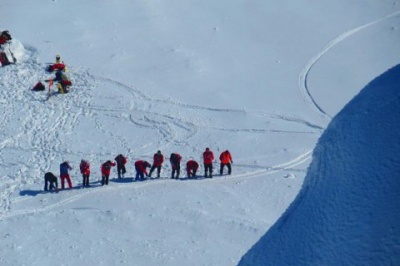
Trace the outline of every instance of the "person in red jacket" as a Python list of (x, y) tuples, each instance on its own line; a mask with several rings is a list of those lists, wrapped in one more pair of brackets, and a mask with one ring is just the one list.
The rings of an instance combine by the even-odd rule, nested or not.
[(195, 177), (196, 177), (196, 174), (199, 167), (199, 164), (195, 161), (193, 160), (189, 160), (186, 164), (187, 176), (188, 178)]
[(83, 187), (89, 187), (90, 168), (90, 163), (85, 160), (82, 159), (80, 165), (80, 171), (82, 175), (83, 179)]
[(55, 63), (48, 66), (47, 70), (48, 72), (52, 72), (55, 71), (60, 70), (65, 72), (66, 70), (66, 65), (61, 60), (60, 55), (56, 55), (56, 61)]
[[(182, 158), (179, 154), (175, 153), (172, 153), (170, 156), (170, 162), (172, 167), (172, 171), (171, 178), (174, 179), (179, 179), (180, 171), (180, 163)], [(175, 173), (177, 174), (175, 178)]]
[(147, 169), (151, 167), (150, 163), (146, 162), (148, 161), (139, 160), (135, 162), (135, 166), (136, 174), (135, 180), (144, 180), (144, 175), (148, 176)]
[(153, 160), (153, 164), (150, 170), (149, 176), (150, 178), (152, 174), (155, 169), (157, 169), (157, 177), (159, 178), (160, 176), (161, 168), (164, 161), (164, 157), (160, 150), (159, 149), (155, 155), (154, 153)]
[(232, 174), (231, 173), (231, 163), (233, 163), (231, 154), (230, 153), (227, 149), (226, 151), (222, 152), (219, 158), (220, 160), (220, 175), (224, 174), (223, 173), (223, 170), (226, 165), (228, 169), (228, 175)]
[[(212, 164), (214, 159), (214, 155), (212, 151), (211, 152), (209, 148), (206, 148), (205, 152), (203, 154), (203, 159), (205, 175), (206, 179), (208, 177), (213, 178), (212, 177), (213, 166)], [(207, 174), (207, 172), (209, 172), (209, 176)]]
[(126, 156), (125, 158), (122, 154), (119, 154), (119, 155), (115, 157), (115, 160), (117, 165), (117, 169), (118, 177), (119, 179), (123, 177), (126, 172), (126, 168), (125, 166), (127, 162)]
[(111, 172), (111, 167), (117, 165), (109, 160), (104, 163), (103, 163), (101, 167), (102, 179), (102, 186), (104, 185), (108, 185), (110, 172)]

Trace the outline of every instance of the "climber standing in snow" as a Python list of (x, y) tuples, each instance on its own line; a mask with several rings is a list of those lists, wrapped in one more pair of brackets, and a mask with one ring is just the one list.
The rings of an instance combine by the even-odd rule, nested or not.
[(57, 192), (58, 188), (58, 185), (57, 178), (53, 173), (49, 172), (46, 172), (44, 176), (45, 183), (44, 190), (46, 191), (51, 190), (49, 191), (56, 190)]
[(117, 169), (118, 177), (119, 179), (124, 177), (124, 175), (126, 172), (126, 168), (125, 166), (127, 162), (127, 158), (125, 157), (121, 154), (119, 154), (119, 155), (115, 157), (115, 161), (117, 165)]
[[(177, 153), (172, 153), (170, 156), (170, 161), (172, 169), (171, 178), (174, 179), (179, 179), (180, 171), (180, 164), (182, 157)], [(175, 178), (175, 174), (176, 172), (176, 176)]]
[(90, 168), (90, 165), (88, 161), (82, 159), (80, 165), (80, 171), (82, 175), (83, 181), (83, 187), (89, 187)]
[(150, 170), (149, 176), (150, 178), (152, 174), (155, 169), (157, 169), (157, 177), (159, 178), (160, 176), (161, 168), (164, 161), (164, 157), (160, 150), (158, 150), (157, 153), (154, 154), (153, 159), (153, 164)]
[(149, 168), (152, 166), (147, 161), (139, 160), (135, 162), (135, 166), (136, 174), (135, 180), (144, 180), (144, 175), (148, 176), (147, 169), (145, 168)]
[(117, 164), (114, 163), (109, 160), (107, 161), (101, 165), (102, 182), (101, 180), (101, 182), (102, 186), (107, 185), (108, 185), (110, 173), (111, 173), (111, 168)]
[(233, 163), (231, 153), (227, 150), (221, 153), (219, 158), (220, 160), (220, 175), (224, 174), (223, 173), (223, 170), (226, 165), (228, 169), (228, 175), (232, 174), (231, 173), (231, 164)]
[(69, 172), (69, 170), (72, 170), (72, 168), (69, 163), (70, 162), (66, 161), (60, 164), (60, 172), (61, 184), (61, 188), (64, 189), (65, 187), (65, 181), (67, 181), (69, 188), (72, 188), (72, 184)]
[[(204, 153), (203, 151), (203, 161), (204, 165), (205, 177), (208, 178), (206, 177), (212, 178), (213, 165), (212, 164), (214, 159), (214, 155), (212, 151), (207, 147), (205, 151)], [(209, 172), (209, 176), (208, 174)]]

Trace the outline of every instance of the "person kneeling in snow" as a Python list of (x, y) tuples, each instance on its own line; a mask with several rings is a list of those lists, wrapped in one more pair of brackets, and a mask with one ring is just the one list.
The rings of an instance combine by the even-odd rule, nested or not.
[(187, 177), (189, 178), (193, 177), (194, 179), (196, 176), (196, 174), (199, 167), (199, 165), (196, 161), (192, 160), (190, 160), (186, 163)]
[(47, 172), (44, 177), (45, 181), (45, 183), (44, 190), (46, 191), (50, 190), (50, 191), (54, 190), (58, 190), (58, 185), (57, 178), (53, 173), (49, 172)]

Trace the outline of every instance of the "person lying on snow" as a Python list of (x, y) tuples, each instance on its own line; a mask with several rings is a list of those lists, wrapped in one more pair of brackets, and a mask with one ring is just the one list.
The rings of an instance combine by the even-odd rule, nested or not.
[(66, 65), (61, 60), (60, 55), (56, 55), (56, 61), (55, 63), (48, 66), (47, 70), (48, 72), (52, 72), (60, 70), (65, 72), (66, 70)]

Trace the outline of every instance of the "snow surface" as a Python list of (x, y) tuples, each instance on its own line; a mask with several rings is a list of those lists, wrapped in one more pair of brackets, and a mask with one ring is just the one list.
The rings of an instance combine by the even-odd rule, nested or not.
[[(397, 207), (377, 209), (397, 188), (398, 160), (384, 160), (398, 154), (398, 145), (393, 145), (393, 138), (399, 137), (397, 128), (390, 133), (392, 138), (383, 138), (375, 145), (370, 145), (375, 138), (367, 133), (365, 138), (351, 136), (356, 143), (349, 144), (334, 132), (363, 133), (366, 118), (361, 117), (353, 127), (341, 124), (354, 118), (346, 110), (340, 111), (367, 83), (399, 63), (399, 1), (296, 1), (289, 3), (273, 0), (263, 1), (223, 0), (219, 1), (95, 0), (14, 0), (1, 2), (1, 27), (10, 31), (19, 64), (0, 69), (0, 106), (3, 117), (0, 123), (0, 236), (1, 240), (0, 265), (237, 265), (284, 265), (279, 259), (283, 253), (289, 263), (302, 254), (295, 248), (306, 232), (325, 233), (326, 246), (312, 238), (304, 246), (309, 249), (301, 261), (305, 265), (322, 262), (328, 265), (351, 264), (357, 251), (352, 244), (364, 243), (365, 262), (374, 265), (396, 265), (395, 256), (387, 252), (398, 252), (398, 226), (393, 223), (398, 215)], [(197, 180), (170, 180), (171, 166), (165, 162), (161, 179), (133, 182), (135, 159), (150, 160), (159, 148), (168, 159), (171, 152), (181, 153), (184, 164), (190, 157), (198, 160), (206, 147), (210, 147), (216, 156), (227, 148), (233, 153), (233, 175)], [(60, 54), (67, 65), (73, 88), (69, 94), (55, 96), (46, 101), (46, 92), (29, 91), (38, 81), (51, 77), (44, 70), (47, 62), (53, 62), (56, 54)], [(72, 178), (75, 189), (43, 194), (43, 174), (48, 171), (58, 174), (59, 163), (69, 159), (73, 167)], [(113, 169), (111, 185), (104, 187), (99, 186), (100, 164), (121, 152), (128, 157), (127, 178), (118, 180)], [(394, 97), (390, 112), (376, 111), (368, 131), (384, 134), (389, 131), (386, 122), (397, 121), (398, 93), (383, 96)], [(391, 226), (393, 237), (388, 237), (382, 250), (376, 253), (375, 245), (388, 231), (379, 231), (368, 223), (367, 213), (382, 215), (380, 223)], [(368, 174), (379, 161), (370, 158), (378, 154), (386, 164), (382, 178), (392, 173), (392, 190), (377, 185), (376, 176)], [(78, 164), (83, 157), (92, 164), (91, 187), (82, 189)], [(263, 252), (270, 247), (269, 234), (278, 235), (276, 227), (289, 228), (279, 238), (291, 241), (274, 245), (275, 254)], [(348, 172), (359, 174), (365, 185), (350, 192), (348, 185), (359, 184), (358, 179), (347, 179)], [(288, 213), (299, 219), (298, 226), (281, 225)], [(302, 210), (332, 202), (331, 209), (306, 213)], [(350, 160), (353, 150), (365, 152), (353, 166)], [(319, 141), (310, 167), (312, 152), (319, 138), (337, 112), (338, 114)], [(372, 199), (361, 201), (360, 197), (369, 198), (368, 192), (376, 192), (377, 203), (370, 206)], [(330, 223), (346, 217), (363, 221), (346, 220), (341, 226)], [(389, 74), (397, 76), (390, 81), (398, 84), (398, 69), (394, 68)], [(368, 231), (373, 233), (367, 241), (357, 233)], [(346, 230), (351, 227), (342, 238), (328, 238)], [(290, 205), (301, 189), (306, 174), (304, 186), (294, 203)], [(368, 93), (363, 100), (368, 104), (371, 99)], [(308, 199), (299, 204), (299, 196)], [(338, 208), (344, 200), (347, 208)], [(348, 146), (333, 145), (342, 141)], [(317, 162), (332, 168), (321, 168)], [(284, 212), (277, 225), (271, 227)], [(392, 203), (399, 200), (394, 194)], [(337, 200), (339, 191), (344, 196)], [(309, 186), (317, 181), (322, 184)]]

